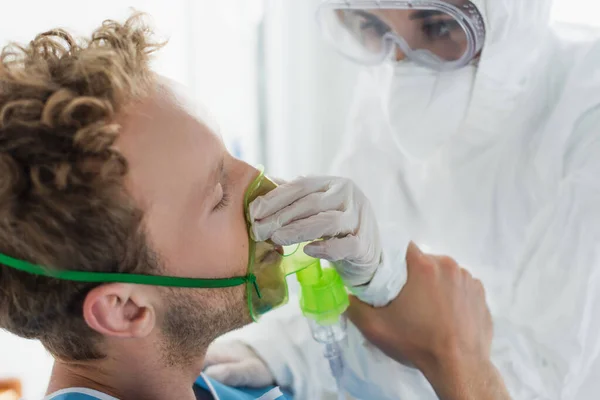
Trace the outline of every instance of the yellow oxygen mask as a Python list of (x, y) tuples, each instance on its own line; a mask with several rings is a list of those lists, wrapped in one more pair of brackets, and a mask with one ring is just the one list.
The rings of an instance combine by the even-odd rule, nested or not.
[(294, 274), (314, 264), (317, 260), (307, 255), (302, 251), (298, 251), (299, 245), (283, 247), (276, 245), (270, 241), (256, 242), (253, 238), (251, 232), (251, 221), (249, 213), (249, 206), (256, 198), (264, 195), (277, 187), (275, 183), (266, 177), (262, 171), (249, 186), (244, 197), (244, 208), (249, 235), (249, 244), (248, 275), (256, 277), (254, 282), (248, 282), (247, 291), (248, 305), (252, 317), (256, 322), (264, 314), (283, 305), (288, 302), (288, 293), (287, 276)]
[(303, 314), (308, 320), (314, 339), (324, 346), (324, 357), (328, 360), (332, 374), (336, 381), (339, 399), (345, 398), (343, 389), (344, 361), (342, 354), (343, 343), (346, 337), (346, 322), (343, 314), (349, 305), (349, 298), (341, 278), (334, 268), (322, 269), (320, 260), (306, 255), (302, 250), (298, 251), (300, 245), (285, 249), (268, 241), (256, 243), (252, 237), (249, 205), (258, 197), (266, 194), (278, 186), (261, 172), (248, 188), (244, 203), (249, 235), (250, 247), (248, 267), (248, 276), (255, 276), (254, 284), (247, 284), (248, 303), (252, 318), (256, 321), (264, 314), (288, 302), (288, 289), (286, 277), (296, 273), (300, 288), (300, 307)]

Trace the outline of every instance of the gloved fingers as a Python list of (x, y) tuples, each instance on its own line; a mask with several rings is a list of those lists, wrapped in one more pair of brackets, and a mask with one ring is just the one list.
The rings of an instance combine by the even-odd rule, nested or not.
[(331, 178), (315, 177), (317, 178), (302, 178), (283, 185), (279, 186), (270, 192), (256, 199), (250, 204), (249, 209), (250, 216), (252, 220), (260, 220), (270, 216), (300, 199), (312, 193), (319, 192), (324, 192), (328, 189)]
[(211, 365), (238, 362), (247, 359), (256, 358), (257, 356), (252, 349), (242, 342), (233, 340), (235, 341), (221, 341), (213, 342), (208, 348), (205, 358), (204, 367), (211, 366)]
[(352, 233), (356, 225), (347, 219), (344, 211), (328, 211), (303, 219), (295, 221), (277, 230), (272, 234), (271, 239), (274, 243), (284, 246), (311, 241), (327, 237), (345, 236)]
[(269, 179), (273, 182), (279, 186), (283, 185), (288, 183), (288, 181), (284, 179), (277, 177), (273, 177), (269, 176)]
[(356, 269), (362, 268), (367, 269), (379, 266), (381, 259), (381, 251), (373, 240), (366, 240), (356, 235), (351, 234), (340, 238), (331, 238), (324, 240), (311, 243), (305, 247), (305, 253), (313, 257), (327, 260), (333, 262), (342, 261), (342, 260), (354, 265)]
[(349, 235), (342, 238), (332, 238), (311, 243), (305, 246), (304, 252), (311, 257), (323, 259), (328, 261), (335, 262), (342, 260), (349, 260), (354, 253), (359, 250), (360, 245), (360, 241), (358, 237), (354, 235)]
[(328, 211), (341, 210), (345, 208), (344, 202), (348, 199), (339, 195), (341, 191), (318, 192), (309, 194), (270, 216), (261, 220), (254, 221), (252, 225), (252, 232), (256, 241), (264, 241), (272, 237), (273, 233), (278, 230), (294, 221), (304, 219), (314, 215)]
[(234, 387), (241, 387), (260, 388), (274, 384), (274, 379), (271, 373), (265, 365), (257, 360), (246, 360), (241, 362), (221, 364), (211, 366), (204, 371), (205, 374), (218, 381), (226, 385)]
[(225, 353), (221, 352), (213, 352), (208, 352), (205, 358), (204, 366), (209, 367), (214, 365), (231, 363), (240, 361), (238, 357), (229, 352)]
[(304, 247), (305, 253), (310, 256), (331, 261), (347, 286), (354, 287), (368, 284), (373, 278), (381, 262), (381, 258), (380, 251), (369, 241), (365, 241), (358, 237), (353, 235), (349, 235), (343, 238), (333, 238), (321, 241), (314, 242)]
[(230, 381), (231, 379), (231, 370), (235, 363), (216, 363), (205, 368), (203, 372), (208, 376), (222, 383), (227, 385), (231, 385)]

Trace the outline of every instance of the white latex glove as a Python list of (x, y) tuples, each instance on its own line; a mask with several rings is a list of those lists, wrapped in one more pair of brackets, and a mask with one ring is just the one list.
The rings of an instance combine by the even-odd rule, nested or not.
[(234, 387), (240, 387), (261, 388), (275, 384), (275, 378), (263, 360), (250, 347), (239, 341), (230, 341), (228, 342), (215, 342), (209, 346), (205, 359), (205, 368), (204, 373), (210, 377), (226, 385)]
[(333, 262), (345, 283), (351, 287), (360, 286), (370, 282), (382, 260), (382, 249), (380, 235), (375, 216), (367, 199), (357, 186), (349, 179), (333, 177), (307, 177), (286, 183), (254, 201), (249, 208), (254, 238), (258, 241), (270, 239), (275, 243), (283, 246), (321, 239), (306, 246), (304, 250), (307, 255)]

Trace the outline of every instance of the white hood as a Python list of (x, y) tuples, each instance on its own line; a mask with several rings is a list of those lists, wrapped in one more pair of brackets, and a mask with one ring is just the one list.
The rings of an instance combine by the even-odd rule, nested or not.
[[(479, 69), (486, 75), (497, 76), (502, 79), (502, 84), (515, 84), (527, 78), (535, 69), (530, 63), (536, 59), (536, 50), (541, 49), (540, 37), (546, 36), (549, 30), (549, 19), (553, 1), (549, 0), (471, 0), (483, 14), (486, 27), (486, 37), (479, 65)], [(535, 46), (529, 45), (534, 42)]]
[(485, 19), (487, 32), (486, 45), (493, 44), (498, 41), (502, 40), (521, 32), (525, 32), (532, 33), (546, 30), (548, 26), (550, 13), (553, 2), (552, 0), (471, 0), (483, 14)]
[(471, 154), (470, 149), (474, 146), (482, 148), (493, 143), (498, 137), (500, 127), (509, 130), (511, 125), (520, 126), (536, 112), (535, 107), (544, 107), (544, 101), (537, 100), (535, 105), (528, 104), (527, 112), (521, 108), (526, 97), (535, 91), (534, 87), (538, 87), (540, 79), (546, 79), (549, 73), (547, 62), (549, 45), (549, 22), (552, 0), (471, 0), (483, 14), (486, 26), (486, 38), (475, 76), (470, 104), (466, 113), (464, 125), (460, 127), (461, 135), (452, 146), (451, 157), (460, 159)]
[(471, 0), (483, 14), (486, 27), (486, 38), (479, 67), (487, 67), (488, 59), (492, 59), (497, 70), (502, 71), (506, 66), (510, 70), (514, 70), (513, 66), (520, 70), (519, 66), (522, 60), (514, 56), (530, 53), (533, 49), (525, 43), (537, 42), (541, 36), (546, 35), (549, 29), (549, 19), (553, 1), (549, 0)]

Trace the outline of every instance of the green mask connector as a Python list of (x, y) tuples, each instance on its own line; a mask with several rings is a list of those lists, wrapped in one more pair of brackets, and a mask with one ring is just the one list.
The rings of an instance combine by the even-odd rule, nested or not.
[(300, 306), (304, 316), (323, 326), (333, 325), (339, 322), (340, 316), (345, 312), (349, 305), (349, 297), (342, 280), (337, 271), (333, 268), (322, 268), (320, 260), (316, 259), (309, 266), (296, 273), (296, 275), (301, 287), (300, 302)]

